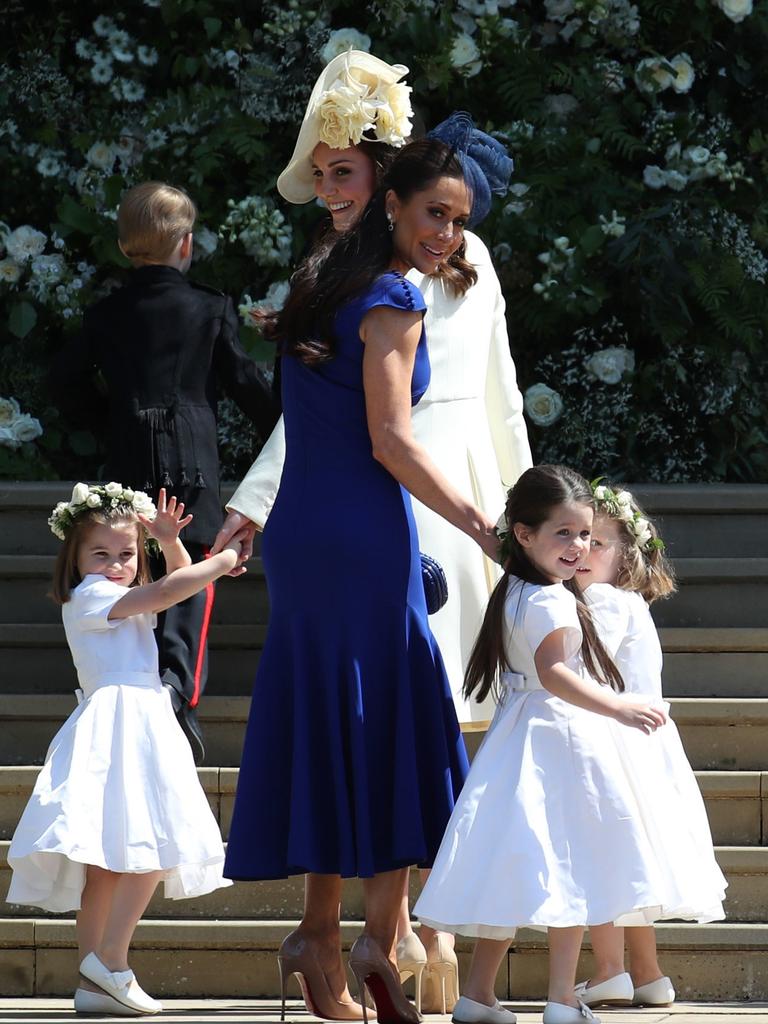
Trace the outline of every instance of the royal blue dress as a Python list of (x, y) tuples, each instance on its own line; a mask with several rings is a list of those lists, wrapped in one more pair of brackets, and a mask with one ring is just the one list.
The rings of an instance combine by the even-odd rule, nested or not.
[[(467, 759), (444, 666), (428, 622), (420, 570), (419, 545), (408, 492), (372, 456), (362, 376), (364, 346), (359, 337), (359, 324), (368, 310), (379, 305), (424, 312), (422, 293), (396, 272), (387, 272), (338, 312), (335, 323), (336, 355), (316, 369), (288, 356), (282, 360), (282, 384), (287, 454), (279, 491), (263, 535), (262, 551), (270, 598), (270, 625), (256, 679), (246, 734), (224, 874), (231, 879), (272, 879), (308, 872), (364, 877), (409, 865), (431, 866), (467, 771)], [(430, 370), (423, 329), (411, 380), (414, 405), (428, 388)]]

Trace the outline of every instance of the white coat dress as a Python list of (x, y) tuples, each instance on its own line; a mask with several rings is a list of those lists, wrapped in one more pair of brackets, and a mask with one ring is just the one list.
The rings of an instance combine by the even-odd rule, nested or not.
[[(407, 278), (420, 288), (427, 304), (425, 325), (431, 368), (430, 387), (412, 413), (414, 435), (449, 481), (494, 520), (503, 512), (506, 491), (532, 463), (521, 396), (509, 347), (503, 294), (486, 245), (469, 231), (466, 235), (466, 256), (479, 273), (477, 283), (462, 296), (457, 296), (439, 280), (411, 271)], [(485, 721), (493, 716), (492, 702), (466, 702), (461, 695), (464, 670), (491, 592), (501, 573), (471, 539), (414, 499), (413, 505), (421, 550), (436, 559), (445, 569), (449, 593), (447, 604), (429, 621), (442, 653), (460, 721)], [(285, 439), (282, 418), (228, 505), (263, 528), (277, 494), (285, 453)]]

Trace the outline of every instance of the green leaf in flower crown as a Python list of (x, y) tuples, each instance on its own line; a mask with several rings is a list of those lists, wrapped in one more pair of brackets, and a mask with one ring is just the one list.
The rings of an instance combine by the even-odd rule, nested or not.
[(17, 338), (22, 339), (27, 336), (37, 323), (37, 313), (34, 306), (28, 302), (23, 300), (15, 303), (11, 309), (8, 322), (9, 329)]

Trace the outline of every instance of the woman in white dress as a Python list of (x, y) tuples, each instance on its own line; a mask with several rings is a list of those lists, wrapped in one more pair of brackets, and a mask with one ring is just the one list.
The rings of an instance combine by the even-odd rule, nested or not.
[[(466, 230), (464, 259), (476, 270), (477, 282), (463, 294), (455, 291), (448, 276), (425, 276), (413, 270), (407, 276), (423, 292), (427, 307), (425, 324), (432, 373), (429, 388), (412, 415), (413, 434), (451, 484), (495, 520), (503, 505), (505, 492), (532, 461), (506, 326), (504, 298), (487, 248), (478, 236)], [(319, 198), (329, 210), (334, 233), (348, 229), (361, 215), (373, 193), (386, 156), (411, 134), (409, 89), (400, 82), (408, 68), (389, 65), (367, 52), (351, 51), (330, 61), (313, 89), (292, 158), (276, 183), (284, 198), (299, 205)], [(486, 721), (493, 714), (492, 702), (466, 702), (461, 693), (465, 666), (490, 594), (499, 576), (499, 567), (425, 505), (412, 501), (421, 550), (439, 561), (447, 576), (449, 597), (444, 607), (429, 619), (449, 677), (459, 722)], [(412, 932), (406, 895), (399, 925), (398, 960), (405, 974), (415, 973), (418, 1004), (422, 974), (426, 966), (424, 1009), (448, 1012), (458, 996), (458, 969), (451, 938), (423, 929), (426, 951)], [(285, 438), (282, 418), (228, 504), (229, 514), (213, 550), (237, 530), (263, 530), (277, 494), (285, 455)], [(373, 127), (364, 136), (351, 115), (344, 116), (340, 98), (344, 93), (383, 101), (391, 115), (373, 117)], [(323, 905), (326, 880), (307, 876), (307, 903)]]
[[(53, 595), (61, 605), (66, 638), (78, 673), (80, 702), (53, 739), (32, 794), (15, 831), (7, 858), (13, 873), (7, 900), (60, 913), (76, 910), (81, 982), (75, 994), (76, 1012), (125, 1016), (159, 1013), (163, 1006), (143, 992), (128, 964), (128, 950), (133, 933), (159, 881), (164, 880), (166, 898), (178, 899), (202, 895), (232, 883), (223, 878), (224, 851), (218, 827), (199, 782), (191, 750), (175, 716), (167, 690), (161, 684), (153, 628), (155, 615), (194, 594), (235, 567), (240, 553), (240, 540), (235, 536), (221, 553), (193, 566), (177, 535), (190, 519), (161, 489), (157, 517), (148, 495), (114, 484), (89, 486), (78, 482), (70, 501), (57, 504), (48, 523), (63, 543), (55, 569)], [(159, 542), (169, 574), (152, 584), (143, 528)]]

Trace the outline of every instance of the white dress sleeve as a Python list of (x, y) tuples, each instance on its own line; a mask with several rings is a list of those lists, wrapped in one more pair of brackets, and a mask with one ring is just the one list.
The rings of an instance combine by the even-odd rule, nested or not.
[(486, 405), (489, 427), (501, 478), (506, 488), (511, 487), (525, 470), (532, 466), (532, 458), (526, 423), (523, 416), (523, 398), (517, 383), (515, 366), (510, 351), (505, 311), (505, 302), (496, 273), (488, 256), (488, 265), (481, 270), (492, 277), (496, 299), (493, 312), (486, 387)]
[(109, 619), (109, 614), (114, 605), (128, 592), (127, 588), (98, 575), (88, 575), (74, 591), (71, 598), (71, 618), (72, 624), (83, 631), (94, 632), (114, 629), (126, 620), (121, 618)]
[(547, 636), (559, 629), (568, 629), (566, 644), (566, 658), (571, 659), (581, 647), (582, 634), (577, 611), (576, 598), (560, 584), (538, 587), (523, 598), (525, 609), (523, 624), (523, 635), (533, 655)]
[(591, 584), (584, 593), (600, 639), (611, 656), (615, 658), (616, 654), (629, 631), (631, 616), (631, 603), (627, 599), (630, 595), (610, 584)]
[(283, 417), (281, 416), (259, 455), (227, 504), (227, 509), (239, 512), (263, 529), (274, 503), (278, 490), (285, 460), (285, 434)]

